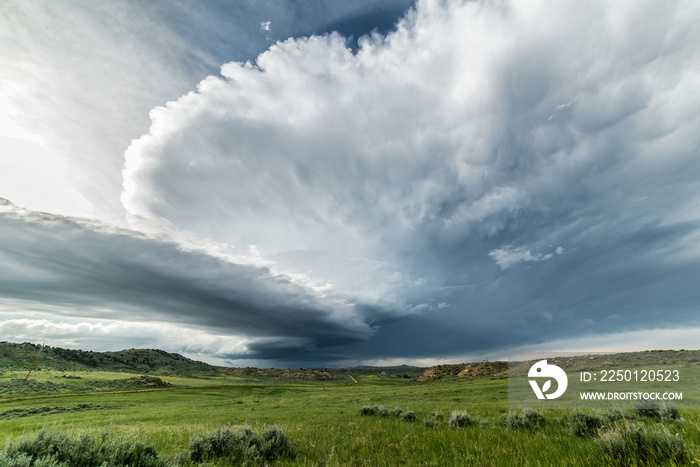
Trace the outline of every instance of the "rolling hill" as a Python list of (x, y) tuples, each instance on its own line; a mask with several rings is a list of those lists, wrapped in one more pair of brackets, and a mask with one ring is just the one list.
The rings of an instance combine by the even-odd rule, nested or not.
[[(214, 375), (218, 372), (216, 367), (203, 362), (195, 361), (175, 353), (169, 353), (161, 350), (145, 349), (132, 349), (109, 352), (99, 352), (67, 349), (56, 347), (44, 346), (37, 360), (35, 369), (51, 369), (62, 371), (96, 370), (161, 375), (180, 375), (197, 376)], [(39, 352), (40, 346), (35, 344), (29, 343), (18, 344), (5, 342), (0, 342), (0, 371), (17, 370), (28, 370)]]

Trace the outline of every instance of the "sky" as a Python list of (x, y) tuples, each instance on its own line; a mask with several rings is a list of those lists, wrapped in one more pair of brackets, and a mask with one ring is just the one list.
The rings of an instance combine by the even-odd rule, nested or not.
[(554, 1), (370, 0), (301, 2), (282, 0), (114, 2), (9, 0), (0, 4), (0, 340), (95, 350), (154, 347), (222, 365), (272, 367), (428, 364), (502, 358), (520, 351), (617, 351), (662, 348), (700, 348), (700, 169), (700, 4), (694, 1)]

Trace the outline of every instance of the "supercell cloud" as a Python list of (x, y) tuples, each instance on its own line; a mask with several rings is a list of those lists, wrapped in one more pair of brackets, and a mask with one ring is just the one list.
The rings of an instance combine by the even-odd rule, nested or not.
[[(121, 200), (132, 230), (111, 231), (108, 227), (7, 209), (3, 221), (10, 230), (27, 232), (22, 238), (5, 238), (0, 252), (20, 270), (2, 292), (18, 300), (58, 303), (89, 319), (99, 318), (103, 306), (122, 318), (159, 320), (241, 337), (241, 351), (207, 350), (222, 357), (325, 364), (337, 361), (476, 355), (507, 347), (607, 333), (698, 326), (700, 240), (700, 53), (699, 6), (694, 2), (506, 2), (421, 1), (403, 17), (393, 32), (362, 37), (355, 43), (336, 33), (280, 41), (251, 62), (228, 62), (189, 93), (151, 111), (151, 129), (126, 149)], [(258, 22), (262, 31), (275, 30), (267, 19)]]

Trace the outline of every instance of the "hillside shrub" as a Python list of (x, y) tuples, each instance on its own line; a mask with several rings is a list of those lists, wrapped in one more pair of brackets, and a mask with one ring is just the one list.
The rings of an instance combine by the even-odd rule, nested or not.
[(678, 435), (673, 435), (664, 426), (646, 427), (642, 425), (628, 424), (622, 426), (618, 426), (601, 433), (596, 441), (601, 451), (610, 465), (634, 465), (645, 464), (656, 465), (669, 462), (676, 464), (683, 464), (689, 461), (691, 457), (683, 439)]
[(402, 421), (407, 422), (414, 422), (417, 418), (415, 412), (408, 410), (409, 411), (402, 412), (399, 417)]
[(106, 465), (112, 467), (164, 467), (168, 465), (158, 454), (154, 447), (137, 441), (122, 438), (108, 439), (106, 435), (100, 440), (85, 436), (75, 439), (56, 431), (41, 430), (32, 438), (27, 438), (15, 443), (10, 444), (6, 450), (0, 454), (0, 466), (29, 467), (86, 467)]
[(531, 429), (546, 423), (546, 417), (535, 410), (526, 409), (521, 412), (516, 412), (512, 411), (502, 415), (503, 422), (506, 427), (514, 429)]
[(224, 459), (235, 464), (249, 462), (257, 462), (285, 458), (292, 459), (295, 455), (294, 450), (288, 439), (287, 435), (277, 428), (265, 428), (259, 438), (250, 428), (239, 428), (234, 430), (230, 427), (221, 427), (210, 435), (196, 436), (191, 439), (189, 446), (189, 459), (193, 462), (199, 462), (217, 459)]
[(398, 417), (402, 416), (401, 415), (404, 411), (404, 409), (396, 407), (392, 409), (391, 408), (390, 414), (391, 412), (391, 415)]
[(424, 418), (422, 421), (424, 426), (427, 428), (433, 428), (435, 425), (435, 420), (431, 418)]
[(459, 411), (453, 411), (448, 422), (449, 427), (458, 428), (467, 426), (472, 423), (471, 419), (467, 412)]
[(437, 421), (442, 421), (444, 418), (444, 412), (440, 410), (435, 410), (430, 413), (430, 414), (433, 419)]

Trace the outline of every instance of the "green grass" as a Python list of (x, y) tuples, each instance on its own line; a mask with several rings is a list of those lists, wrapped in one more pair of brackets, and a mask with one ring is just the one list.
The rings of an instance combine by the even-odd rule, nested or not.
[[(442, 379), (408, 385), (406, 372), (416, 369), (346, 369), (334, 372), (336, 379), (314, 380), (295, 379), (291, 372), (242, 369), (235, 376), (158, 351), (128, 351), (107, 354), (66, 352), (60, 349), (49, 349), (50, 365), (40, 361), (21, 394), (17, 393), (17, 380), (23, 379), (38, 347), (21, 347), (20, 359), (10, 356), (11, 346), (0, 347), (0, 361), (12, 362), (0, 370), (0, 402), (0, 451), (43, 430), (78, 439), (127, 439), (153, 445), (168, 462), (195, 466), (186, 457), (193, 438), (210, 436), (222, 427), (247, 427), (259, 435), (273, 426), (282, 430), (295, 450), (296, 458), (270, 462), (275, 465), (445, 465), (602, 466), (617, 462), (621, 465), (691, 465), (700, 463), (700, 412), (681, 408), (679, 418), (646, 416), (629, 409), (614, 416), (598, 412), (538, 409), (547, 421), (531, 413), (508, 411), (508, 380), (501, 376), (456, 377), (464, 366), (444, 367), (451, 371), (434, 375)], [(644, 357), (665, 368), (683, 368), (682, 390), (700, 381), (698, 352), (629, 354), (629, 360), (643, 365)], [(586, 356), (558, 362), (570, 372), (623, 365), (627, 356)], [(173, 386), (159, 391), (135, 392), (150, 388), (145, 381), (133, 379), (143, 375), (154, 375)], [(123, 370), (145, 364), (149, 359), (160, 365), (144, 373)], [(468, 413), (469, 424), (450, 423), (453, 412)], [(386, 408), (375, 415), (361, 415), (361, 408), (374, 405)], [(110, 361), (107, 368), (85, 366), (92, 361)], [(227, 465), (225, 459), (211, 459), (200, 465)], [(394, 409), (416, 413), (410, 423)], [(313, 376), (308, 370), (294, 370), (294, 375)], [(162, 371), (178, 365), (182, 372)]]
[[(259, 433), (266, 427), (277, 426), (286, 433), (297, 454), (294, 460), (274, 461), (280, 465), (538, 465), (607, 465), (596, 439), (575, 436), (564, 421), (571, 411), (544, 411), (547, 423), (528, 429), (513, 429), (503, 425), (502, 414), (507, 413), (507, 380), (484, 377), (466, 381), (448, 380), (419, 384), (404, 384), (394, 378), (354, 376), (358, 384), (350, 380), (294, 383), (241, 381), (228, 377), (222, 390), (223, 378), (177, 378), (167, 380), (173, 384), (186, 383), (163, 391), (36, 398), (0, 402), (0, 413), (13, 409), (24, 409), (25, 417), (0, 419), (0, 449), (44, 428), (76, 436), (87, 435), (98, 437), (105, 433), (151, 444), (167, 459), (186, 452), (192, 437), (213, 433), (221, 426), (246, 426)], [(700, 440), (699, 417), (695, 411), (685, 411), (682, 422), (663, 422), (664, 429), (682, 438), (695, 457)], [(388, 408), (399, 407), (416, 412), (418, 423), (406, 423), (396, 416), (361, 416), (360, 408), (377, 404)], [(475, 423), (459, 428), (449, 427), (448, 420), (452, 411), (466, 411)], [(430, 418), (436, 410), (448, 415), (427, 427), (421, 420)], [(100, 373), (93, 376), (109, 381), (113, 374)], [(638, 422), (651, 426), (660, 423), (652, 420)], [(75, 410), (81, 403), (92, 409)], [(88, 380), (89, 373), (75, 374)]]

